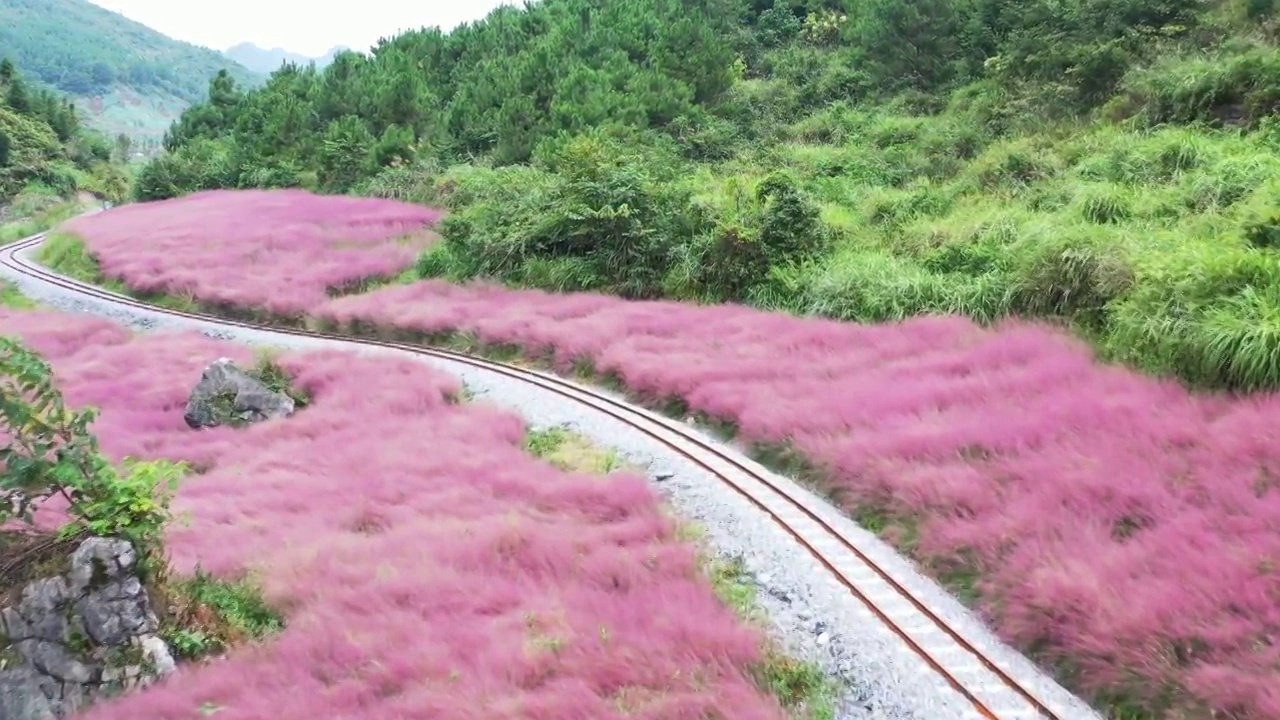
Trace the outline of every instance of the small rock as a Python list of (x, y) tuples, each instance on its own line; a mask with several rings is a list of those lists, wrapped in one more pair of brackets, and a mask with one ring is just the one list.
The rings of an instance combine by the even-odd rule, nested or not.
[(264, 384), (238, 367), (229, 358), (219, 358), (203, 371), (200, 382), (193, 389), (185, 409), (184, 418), (189, 427), (196, 429), (239, 424), (246, 424), (287, 417), (294, 412), (294, 400), (285, 394), (272, 391)]
[(784, 589), (773, 587), (769, 587), (767, 590), (770, 596), (771, 596), (783, 603), (789, 605), (792, 601), (791, 597)]
[(144, 657), (155, 671), (158, 676), (165, 676), (176, 670), (176, 663), (166, 643), (155, 635), (146, 635), (138, 638)]
[(828, 643), (830, 639), (829, 633), (823, 632), (818, 635), (816, 640), (819, 645), (824, 645)]

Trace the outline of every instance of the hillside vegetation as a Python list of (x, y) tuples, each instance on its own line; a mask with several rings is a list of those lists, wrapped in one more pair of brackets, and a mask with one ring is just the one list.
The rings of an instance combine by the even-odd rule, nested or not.
[(385, 42), (368, 58), (346, 53), (322, 71), (285, 67), (260, 89), (246, 92), (227, 77), (215, 82), (208, 100), (184, 113), (165, 139), (170, 151), (140, 173), (139, 197), (150, 200), (205, 188), (293, 186), (403, 198), (446, 207), (445, 242), (420, 259), (419, 274), (454, 279), (493, 275), (515, 284), (561, 290), (602, 290), (632, 297), (733, 301), (858, 321), (887, 321), (923, 313), (962, 313), (984, 322), (1011, 315), (1061, 319), (1092, 340), (1106, 355), (1203, 385), (1247, 389), (1280, 387), (1280, 211), (1277, 207), (1280, 129), (1270, 117), (1280, 104), (1277, 8), (1272, 0), (919, 0), (717, 0), (604, 3), (597, 0), (546, 0), (526, 8), (505, 8), (452, 32), (414, 31)]
[(11, 58), (34, 80), (78, 99), (89, 120), (111, 134), (125, 132), (136, 135), (159, 134), (190, 104), (203, 99), (208, 82), (220, 70), (227, 69), (240, 83), (259, 83), (260, 77), (213, 50), (180, 42), (85, 0), (0, 0), (0, 53)]
[(22, 192), (26, 201), (14, 204), (38, 211), (46, 204), (85, 190), (118, 201), (126, 197), (129, 179), (119, 164), (113, 161), (113, 146), (101, 134), (82, 126), (79, 113), (70, 101), (49, 91), (32, 88), (9, 60), (0, 58), (0, 210)]

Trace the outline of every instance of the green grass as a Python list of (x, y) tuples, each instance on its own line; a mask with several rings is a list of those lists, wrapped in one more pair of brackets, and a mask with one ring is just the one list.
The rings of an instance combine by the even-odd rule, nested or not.
[(120, 291), (124, 286), (120, 283), (107, 280), (102, 276), (99, 263), (88, 253), (87, 248), (80, 238), (68, 233), (55, 231), (51, 233), (40, 246), (37, 256), (39, 262), (67, 277), (87, 283), (99, 284), (113, 291)]
[(284, 629), (284, 618), (263, 599), (257, 586), (246, 578), (232, 582), (213, 577), (197, 568), (194, 575), (170, 580), (164, 590), (167, 606), (161, 634), (179, 659), (196, 659), (221, 652), (240, 642), (258, 640)]
[(0, 307), (5, 307), (15, 309), (32, 309), (36, 307), (36, 303), (23, 295), (19, 291), (15, 286), (10, 283), (4, 281), (0, 281)]
[(297, 409), (301, 409), (310, 404), (312, 398), (309, 393), (293, 384), (293, 377), (277, 363), (277, 352), (268, 350), (259, 350), (253, 367), (248, 370), (248, 374), (264, 384), (269, 389), (273, 392), (284, 394), (293, 400)]
[(526, 436), (525, 449), (532, 454), (549, 462), (562, 470), (591, 473), (605, 475), (623, 467), (624, 463), (617, 451), (611, 448), (599, 448), (587, 438), (562, 427), (549, 427), (549, 428), (530, 430)]
[(66, 200), (45, 189), (36, 187), (29, 189), (15, 198), (9, 209), (13, 220), (0, 225), (0, 246), (7, 245), (44, 231), (82, 212), (83, 207), (78, 200)]
[[(816, 664), (795, 659), (771, 643), (766, 649), (766, 659), (752, 671), (758, 685), (775, 695), (794, 718), (806, 720), (830, 720), (834, 718), (839, 689)], [(760, 606), (755, 586), (741, 559), (734, 558), (727, 560), (705, 560), (707, 572), (716, 593), (727, 606), (744, 619), (764, 623), (766, 619)]]
[(198, 304), (192, 297), (178, 297), (167, 295), (142, 295), (132, 291), (120, 281), (108, 278), (102, 274), (99, 262), (88, 251), (82, 239), (68, 232), (53, 231), (41, 245), (36, 257), (37, 261), (52, 270), (75, 280), (99, 286), (117, 293), (131, 296), (167, 308), (189, 312), (198, 310)]

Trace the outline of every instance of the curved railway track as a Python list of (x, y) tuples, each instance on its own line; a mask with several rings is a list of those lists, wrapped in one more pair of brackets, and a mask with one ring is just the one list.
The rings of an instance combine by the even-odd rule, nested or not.
[(856, 598), (920, 659), (923, 666), (940, 677), (972, 707), (966, 716), (988, 720), (1020, 720), (1027, 718), (1070, 720), (1100, 717), (1060, 688), (1056, 698), (1040, 697), (1029, 688), (1025, 671), (1004, 667), (977, 646), (987, 643), (967, 637), (911, 591), (894, 573), (878, 564), (859, 543), (825, 519), (832, 510), (788, 483), (779, 482), (761, 469), (728, 454), (684, 424), (547, 373), (483, 359), (461, 353), (406, 344), (255, 324), (155, 306), (53, 273), (24, 259), (21, 254), (38, 246), (46, 235), (39, 234), (0, 249), (0, 265), (15, 273), (79, 294), (120, 306), (230, 327), (327, 340), (356, 347), (375, 347), (442, 359), (491, 372), (542, 388), (618, 420), (704, 469), (766, 514), (827, 569), (832, 579)]

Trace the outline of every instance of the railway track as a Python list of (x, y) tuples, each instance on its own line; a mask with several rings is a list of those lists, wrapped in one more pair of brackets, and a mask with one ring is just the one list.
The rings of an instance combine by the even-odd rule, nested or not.
[[(936, 673), (961, 698), (968, 718), (991, 720), (1055, 720), (1100, 719), (1092, 710), (1044, 677), (1028, 678), (1029, 670), (1004, 666), (981, 648), (993, 641), (969, 636), (912, 592), (900, 578), (877, 562), (859, 540), (840, 530), (829, 519), (834, 509), (787, 482), (780, 482), (761, 467), (727, 453), (686, 425), (550, 374), (445, 350), (317, 332), (269, 326), (162, 308), (55, 274), (21, 257), (45, 239), (43, 233), (0, 249), (0, 265), (14, 273), (118, 306), (230, 327), (327, 340), (355, 347), (375, 347), (441, 359), (497, 374), (542, 388), (620, 421), (707, 471), (773, 520), (823, 566), (837, 584), (861, 603), (920, 659), (920, 671)], [(1056, 692), (1042, 691), (1047, 684)], [(1039, 695), (1029, 687), (1041, 687)]]

